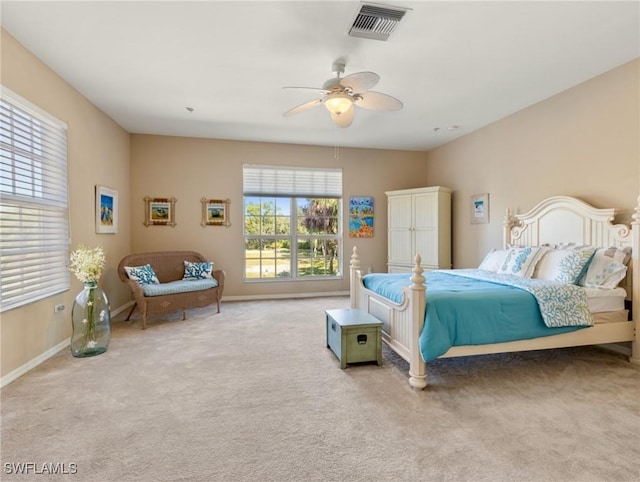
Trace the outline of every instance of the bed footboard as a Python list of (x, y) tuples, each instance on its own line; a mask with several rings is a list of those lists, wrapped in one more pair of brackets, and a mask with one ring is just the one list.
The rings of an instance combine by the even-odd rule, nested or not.
[(363, 285), (359, 258), (355, 245), (350, 263), (350, 295), (351, 307), (364, 310), (379, 319), (383, 323), (382, 332), (383, 340), (388, 346), (409, 363), (409, 382), (414, 388), (421, 389), (427, 387), (427, 379), (426, 366), (422, 358), (419, 345), (419, 337), (424, 324), (426, 301), (426, 289), (420, 255), (416, 256), (416, 262), (411, 279), (412, 284), (404, 289), (403, 301), (399, 305), (369, 290)]

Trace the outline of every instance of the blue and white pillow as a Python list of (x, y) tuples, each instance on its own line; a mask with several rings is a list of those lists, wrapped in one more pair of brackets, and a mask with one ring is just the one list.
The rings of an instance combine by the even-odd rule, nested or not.
[(184, 263), (184, 273), (183, 280), (212, 279), (212, 274), (214, 263), (212, 262), (193, 263), (185, 260)]
[(530, 279), (533, 274), (536, 264), (548, 249), (545, 247), (513, 247), (508, 250), (505, 258), (497, 273), (500, 274), (508, 274)]
[(563, 249), (551, 249), (544, 254), (537, 265), (533, 274), (533, 278), (553, 281), (568, 284), (575, 284), (584, 273), (586, 267), (595, 253), (595, 248), (590, 246), (576, 246)]
[(579, 280), (578, 285), (589, 288), (612, 289), (617, 287), (621, 281), (625, 278), (627, 271), (626, 263), (630, 260), (631, 252), (629, 248), (624, 250), (615, 248), (599, 248), (595, 253), (585, 275)]
[(159, 281), (151, 265), (147, 264), (147, 265), (135, 267), (124, 267), (125, 271), (130, 279), (137, 281), (140, 285), (151, 284), (159, 284)]

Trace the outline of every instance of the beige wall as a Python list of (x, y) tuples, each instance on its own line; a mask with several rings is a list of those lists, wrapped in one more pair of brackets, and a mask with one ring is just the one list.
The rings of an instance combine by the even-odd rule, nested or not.
[[(129, 154), (129, 134), (121, 128), (28, 51), (3, 29), (1, 35), (1, 83), (24, 98), (68, 124), (68, 159), (71, 241), (72, 249), (81, 243), (91, 247), (101, 244), (107, 254), (107, 269), (99, 284), (109, 296), (112, 310), (130, 301), (129, 289), (117, 279), (116, 269), (118, 261), (130, 251)], [(0, 322), (1, 372), (2, 377), (25, 365), (71, 336), (71, 310), (74, 297), (81, 289), (81, 284), (72, 276), (71, 291), (2, 313)], [(119, 232), (115, 234), (94, 234), (94, 188), (97, 183), (119, 191)], [(63, 303), (67, 308), (62, 312), (54, 314), (54, 304)]]
[[(427, 176), (431, 184), (440, 184), (453, 188), (453, 261), (456, 268), (476, 267), (489, 249), (502, 246), (502, 221), (507, 208), (523, 213), (545, 198), (556, 195), (568, 195), (578, 197), (599, 207), (613, 207), (621, 209), (621, 219), (628, 221), (640, 190), (640, 60), (636, 60), (429, 152), (427, 156)], [(490, 193), (490, 224), (470, 224), (470, 195), (485, 192)]]
[[(225, 289), (225, 296), (249, 296), (279, 294), (331, 292), (349, 290), (348, 265), (352, 247), (357, 244), (364, 269), (371, 268), (376, 271), (386, 271), (386, 190), (426, 186), (425, 152), (417, 152), (339, 148), (339, 159), (335, 159), (333, 147), (322, 147), (141, 135), (131, 135), (131, 157), (132, 247), (135, 252), (170, 249), (194, 249), (215, 262), (216, 267), (226, 270), (227, 279)], [(347, 218), (344, 216), (344, 248), (343, 257), (344, 279), (340, 281), (256, 282), (243, 283), (242, 164), (292, 165), (297, 166), (334, 167), (343, 169), (343, 216), (346, 215), (349, 196), (375, 196), (375, 235), (369, 239), (353, 239), (348, 236)], [(160, 226), (144, 227), (144, 196), (176, 198), (176, 227)], [(220, 199), (230, 198), (230, 227), (200, 226), (202, 197)]]

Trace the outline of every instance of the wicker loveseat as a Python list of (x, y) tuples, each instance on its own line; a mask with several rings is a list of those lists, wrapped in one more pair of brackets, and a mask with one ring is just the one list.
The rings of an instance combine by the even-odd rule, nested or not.
[[(126, 319), (129, 320), (136, 307), (140, 310), (142, 317), (142, 329), (146, 328), (147, 316), (153, 314), (168, 314), (179, 310), (183, 310), (183, 319), (186, 319), (186, 309), (194, 307), (202, 307), (217, 303), (217, 312), (220, 313), (220, 302), (224, 287), (225, 273), (221, 270), (214, 270), (212, 274), (213, 278), (217, 282), (217, 286), (203, 289), (198, 283), (181, 281), (184, 275), (184, 261), (199, 263), (207, 261), (201, 254), (193, 251), (163, 251), (132, 254), (125, 257), (119, 262), (118, 273), (121, 280), (129, 285), (132, 292), (135, 303)], [(154, 287), (160, 292), (150, 296), (145, 295), (143, 288), (137, 281), (129, 279), (124, 266), (131, 267), (143, 266), (147, 264), (151, 265), (160, 283)], [(166, 287), (171, 289), (164, 295), (161, 290)], [(173, 292), (177, 289), (190, 289), (186, 292)]]

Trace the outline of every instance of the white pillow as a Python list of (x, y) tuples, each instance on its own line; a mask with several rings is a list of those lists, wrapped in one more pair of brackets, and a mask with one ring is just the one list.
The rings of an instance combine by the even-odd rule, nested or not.
[(496, 273), (500, 267), (503, 263), (507, 255), (507, 250), (501, 249), (502, 250), (492, 249), (485, 257), (481, 263), (478, 268), (479, 269)]
[(549, 248), (543, 247), (512, 247), (507, 251), (507, 255), (503, 263), (496, 273), (503, 274), (508, 274), (530, 279), (534, 271), (536, 264), (542, 256)]
[(533, 278), (555, 281), (566, 284), (573, 284), (577, 282), (595, 252), (595, 248), (588, 246), (580, 246), (562, 249), (550, 249), (544, 254), (538, 263), (533, 274)]
[(593, 257), (584, 277), (580, 280), (578, 284), (585, 287), (590, 288), (612, 289), (616, 288), (626, 275), (627, 270), (627, 266), (604, 254), (603, 250), (598, 249)]
[(631, 258), (632, 252), (631, 247), (621, 248), (613, 247), (608, 248), (600, 248), (597, 250), (598, 256), (603, 255), (613, 259), (618, 262), (624, 265), (628, 264)]

